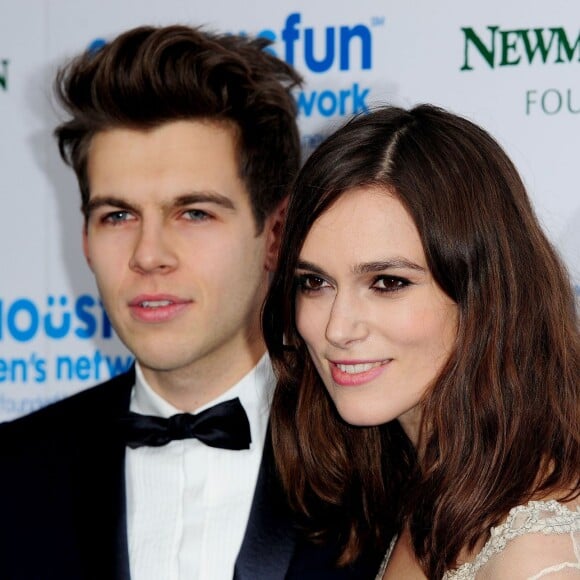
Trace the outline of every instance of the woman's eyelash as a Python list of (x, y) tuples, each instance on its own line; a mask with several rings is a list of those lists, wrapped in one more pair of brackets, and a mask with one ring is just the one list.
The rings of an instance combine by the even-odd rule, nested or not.
[(321, 277), (313, 274), (301, 274), (296, 276), (296, 286), (300, 291), (305, 293), (310, 292), (315, 292), (325, 287), (329, 286), (328, 282)]
[[(373, 291), (380, 294), (395, 293), (403, 290), (407, 287), (412, 284), (408, 279), (399, 276), (385, 275), (381, 275), (374, 278), (370, 286)], [(295, 277), (297, 290), (303, 293), (316, 293), (332, 285), (321, 276), (314, 274), (300, 274)]]
[(373, 280), (372, 289), (380, 293), (391, 293), (400, 291), (409, 286), (412, 283), (407, 279), (402, 277), (389, 275), (382, 275), (377, 277)]

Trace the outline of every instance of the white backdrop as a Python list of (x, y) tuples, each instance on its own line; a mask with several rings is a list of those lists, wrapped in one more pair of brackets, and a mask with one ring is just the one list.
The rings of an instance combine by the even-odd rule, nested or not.
[[(279, 56), (294, 63), (307, 80), (303, 93), (297, 95), (305, 151), (353, 113), (383, 102), (406, 106), (429, 101), (467, 116), (484, 126), (503, 144), (522, 173), (542, 223), (568, 265), (580, 295), (580, 196), (577, 191), (580, 144), (580, 3), (563, 0), (461, 2), (457, 0), (358, 0), (342, 7), (335, 1), (296, 0), (292, 1), (182, 0), (0, 0), (0, 421), (21, 415), (103, 380), (130, 365), (130, 356), (113, 336), (81, 252), (80, 196), (72, 172), (61, 163), (51, 133), (60, 116), (52, 103), (51, 84), (57, 65), (99, 39), (108, 39), (127, 28), (143, 24), (203, 24), (215, 29), (265, 35), (275, 40), (274, 49)], [(542, 272), (530, 272), (530, 276), (542, 278)]]

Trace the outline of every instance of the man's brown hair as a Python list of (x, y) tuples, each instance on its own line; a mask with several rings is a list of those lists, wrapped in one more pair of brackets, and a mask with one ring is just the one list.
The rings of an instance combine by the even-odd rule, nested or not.
[(300, 76), (288, 65), (265, 50), (270, 41), (237, 35), (219, 34), (192, 27), (174, 25), (165, 27), (140, 27), (127, 31), (97, 50), (87, 50), (58, 71), (55, 85), (57, 97), (71, 117), (55, 129), (61, 156), (75, 171), (80, 187), (85, 218), (90, 193), (87, 175), (87, 159), (92, 137), (99, 132), (115, 128), (150, 129), (171, 121), (192, 119), (231, 124), (237, 133), (240, 176), (248, 188), (258, 231), (262, 228), (264, 219), (285, 196), (300, 164), (300, 144), (296, 119), (297, 109), (290, 90), (301, 83)]

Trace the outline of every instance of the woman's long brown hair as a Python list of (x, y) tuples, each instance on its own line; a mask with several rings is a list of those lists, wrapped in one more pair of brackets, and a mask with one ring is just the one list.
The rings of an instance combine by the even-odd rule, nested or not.
[[(564, 266), (539, 225), (518, 172), (496, 141), (486, 132), (468, 120), (432, 106), (423, 105), (408, 111), (388, 106), (352, 120), (323, 143), (309, 158), (296, 182), (289, 207), (279, 264), (265, 307), (263, 321), (267, 344), (279, 378), (272, 409), (272, 429), (277, 463), (291, 502), (315, 537), (340, 530), (343, 539), (342, 564), (356, 560), (363, 545), (383, 549), (394, 532), (409, 524), (414, 550), (427, 576), (436, 579), (455, 566), (461, 549), (473, 549), (513, 506), (554, 493), (564, 500), (580, 495), (580, 414), (579, 397), (580, 343), (574, 294)], [(295, 324), (295, 268), (303, 242), (316, 219), (346, 191), (367, 184), (396, 194), (416, 223), (432, 276), (459, 308), (459, 325), (455, 349), (423, 400), (423, 421), (418, 455), (396, 421), (372, 428), (351, 427), (339, 418), (310, 359)]]

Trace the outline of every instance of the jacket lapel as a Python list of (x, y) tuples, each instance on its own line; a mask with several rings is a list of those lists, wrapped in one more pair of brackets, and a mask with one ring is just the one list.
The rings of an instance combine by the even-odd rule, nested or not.
[(295, 533), (292, 527), (292, 518), (282, 489), (276, 474), (270, 433), (268, 429), (261, 465), (249, 519), (241, 549), (236, 562), (234, 573), (234, 580), (273, 580), (284, 579), (294, 552), (296, 540)]
[(89, 578), (115, 580), (126, 580), (130, 579), (128, 551), (125, 484), (125, 445), (118, 433), (118, 419), (128, 411), (130, 395), (135, 380), (134, 369), (99, 387), (92, 401), (92, 408), (84, 409), (85, 419), (79, 426), (80, 434), (75, 445), (77, 456), (75, 464), (74, 482), (76, 526), (79, 531), (81, 557)]

